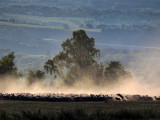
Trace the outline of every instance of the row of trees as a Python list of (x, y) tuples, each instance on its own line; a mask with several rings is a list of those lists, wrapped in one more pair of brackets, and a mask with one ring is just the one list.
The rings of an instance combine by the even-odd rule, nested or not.
[[(159, 16), (159, 11), (154, 11), (153, 9), (143, 10), (133, 10), (127, 9), (123, 10), (119, 9), (114, 10), (110, 9), (96, 9), (96, 6), (95, 9), (89, 8), (79, 8), (73, 9), (73, 7), (68, 8), (54, 7), (46, 6), (38, 5), (40, 6), (34, 5), (27, 5), (23, 6), (17, 5), (12, 5), (14, 6), (0, 7), (1, 14), (2, 13), (18, 14), (29, 15), (41, 16), (50, 17), (74, 17), (91, 18), (95, 18), (96, 21), (103, 21), (103, 22), (108, 20), (114, 21), (112, 20), (116, 21), (117, 19), (123, 21), (129, 20), (140, 21), (142, 24), (146, 19), (149, 20), (155, 20), (152, 18), (157, 18), (155, 17)], [(133, 5), (132, 3), (131, 5)]]
[(14, 18), (6, 19), (2, 18), (1, 20), (0, 18), (0, 21), (4, 22), (8, 22), (18, 24), (24, 24), (37, 25), (42, 25), (34, 22), (30, 22), (18, 19)]
[[(0, 78), (2, 78), (6, 76), (10, 76), (16, 78), (24, 77), (23, 76), (23, 74), (19, 72), (18, 73), (18, 68), (16, 66), (14, 61), (15, 57), (14, 52), (12, 52), (7, 55), (1, 58), (3, 59), (0, 59)], [(34, 71), (30, 70), (29, 72), (28, 70), (27, 80), (27, 84), (30, 85), (34, 83), (36, 79), (37, 80), (41, 80), (45, 78), (45, 72), (44, 72), (40, 70), (36, 70)]]
[[(45, 63), (44, 68), (46, 72), (52, 75), (53, 74), (55, 78), (60, 78), (68, 85), (72, 85), (77, 81), (82, 79), (86, 77), (90, 79), (94, 82), (98, 84), (99, 83), (108, 82), (106, 81), (112, 82), (120, 79), (121, 78), (131, 77), (130, 73), (129, 72), (125, 70), (124, 66), (118, 61), (113, 61), (109, 62), (105, 67), (102, 63), (98, 63), (95, 59), (99, 59), (100, 57), (100, 50), (96, 49), (95, 46), (94, 40), (93, 38), (89, 38), (86, 33), (83, 30), (73, 31), (73, 36), (71, 39), (67, 39), (66, 41), (62, 43), (62, 51), (51, 59), (50, 59)], [(13, 52), (3, 57), (0, 61), (0, 76), (8, 74), (14, 76), (19, 77), (23, 76), (17, 70), (17, 68), (14, 62), (15, 57)], [(40, 70), (35, 70), (37, 71), (29, 71), (27, 77), (28, 81), (28, 85), (34, 84), (35, 80), (41, 80), (45, 78), (45, 72), (44, 72)]]

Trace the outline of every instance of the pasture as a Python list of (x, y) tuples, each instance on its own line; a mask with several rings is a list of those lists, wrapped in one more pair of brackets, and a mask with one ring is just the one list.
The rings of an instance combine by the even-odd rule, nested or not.
[(54, 102), (26, 101), (6, 100), (0, 100), (0, 110), (1, 108), (0, 115), (0, 120), (52, 120), (107, 120), (123, 120), (121, 119), (130, 120), (135, 120), (139, 119), (144, 120), (156, 120), (160, 119), (160, 102), (151, 101), (149, 102), (144, 101), (138, 102), (134, 101), (118, 101), (98, 102)]
[(155, 111), (160, 112), (160, 102), (152, 101), (144, 101), (138, 102), (134, 101), (117, 101), (99, 102), (54, 102), (30, 101), (26, 101), (8, 100), (0, 100), (0, 108), (10, 114), (16, 114), (21, 112), (22, 111), (28, 111), (35, 112), (39, 110), (40, 109), (42, 113), (52, 113), (52, 112), (56, 113), (62, 111), (60, 110), (73, 111), (79, 109), (83, 110), (85, 113), (89, 114), (93, 113), (97, 111), (108, 112), (113, 112), (125, 110), (130, 111), (144, 111), (151, 110)]

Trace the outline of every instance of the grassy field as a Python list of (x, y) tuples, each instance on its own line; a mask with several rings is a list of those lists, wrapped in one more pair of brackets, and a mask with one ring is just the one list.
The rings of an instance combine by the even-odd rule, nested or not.
[(4, 100), (0, 100), (0, 120), (138, 120), (159, 120), (160, 118), (160, 102), (46, 102), (26, 101), (20, 101)]
[(108, 103), (104, 102), (47, 102), (29, 101), (22, 101), (4, 100), (0, 100), (0, 108), (8, 113), (19, 113), (23, 110), (33, 111), (37, 111), (40, 109), (43, 113), (54, 112), (58, 112), (62, 110), (73, 111), (76, 109), (81, 109), (85, 111), (86, 113), (90, 114), (97, 111), (108, 112), (118, 111), (123, 110), (135, 111), (152, 110), (159, 112), (160, 112), (160, 102), (106, 102)]

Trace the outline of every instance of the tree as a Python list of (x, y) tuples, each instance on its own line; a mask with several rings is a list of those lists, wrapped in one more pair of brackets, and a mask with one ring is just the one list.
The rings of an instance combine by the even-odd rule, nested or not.
[(73, 85), (76, 80), (80, 80), (84, 77), (88, 78), (97, 84), (105, 82), (106, 80), (110, 81), (117, 80), (122, 77), (124, 78), (130, 76), (129, 72), (125, 70), (125, 69), (121, 63), (117, 61), (112, 61), (105, 67), (101, 64), (97, 63), (97, 61), (95, 61), (95, 58), (100, 56), (100, 50), (96, 49), (95, 46), (94, 40), (93, 38), (89, 38), (86, 33), (83, 30), (73, 31), (73, 36), (71, 39), (67, 39), (66, 41), (62, 43), (62, 51), (61, 51), (52, 59), (50, 59), (45, 63), (44, 68), (46, 72), (51, 74), (54, 73), (54, 76), (63, 79), (64, 82), (68, 85)]
[(67, 39), (66, 41), (62, 43), (62, 51), (60, 51), (58, 55), (55, 56), (52, 60), (48, 60), (45, 64), (44, 69), (45, 67), (46, 72), (51, 74), (54, 73), (56, 77), (60, 77), (65, 80), (68, 84), (72, 84), (74, 81), (75, 80), (81, 77), (85, 74), (87, 74), (89, 70), (87, 69), (91, 66), (96, 62), (94, 59), (94, 58), (99, 56), (100, 54), (100, 52), (97, 48), (96, 50), (94, 40), (93, 38), (89, 38), (85, 32), (86, 31), (80, 30), (73, 32), (73, 36), (71, 39)]
[(110, 80), (111, 81), (112, 79), (112, 81), (115, 80), (120, 79), (118, 78), (123, 78), (131, 76), (129, 72), (125, 70), (124, 66), (118, 61), (110, 61), (104, 69), (104, 73), (105, 79)]
[(22, 76), (22, 74), (17, 72), (17, 68), (14, 62), (15, 57), (14, 52), (12, 52), (7, 55), (2, 57), (2, 59), (0, 61), (0, 75), (7, 75), (5, 74), (9, 75), (12, 75), (18, 77)]
[(43, 80), (45, 77), (45, 72), (44, 72), (40, 70), (37, 70), (33, 71), (31, 69), (28, 73), (27, 79), (28, 81), (27, 80), (28, 84), (29, 85), (30, 85), (34, 83), (35, 82)]
[[(44, 68), (48, 74), (49, 73), (52, 74), (53, 72), (56, 73), (57, 69), (57, 67), (54, 62), (54, 61), (49, 59), (46, 63), (45, 62)], [(56, 78), (56, 74), (55, 73), (55, 78)]]

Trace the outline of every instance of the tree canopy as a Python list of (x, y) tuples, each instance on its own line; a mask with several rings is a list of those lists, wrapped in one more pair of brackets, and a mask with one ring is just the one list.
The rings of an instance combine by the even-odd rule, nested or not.
[(14, 52), (12, 52), (7, 55), (2, 57), (2, 59), (0, 61), (0, 75), (6, 75), (7, 74), (15, 76), (21, 76), (21, 74), (17, 72), (17, 68), (14, 61), (15, 57)]
[(109, 80), (117, 80), (119, 78), (123, 77), (123, 78), (131, 76), (130, 75), (130, 73), (129, 72), (125, 70), (124, 66), (118, 61), (110, 61), (104, 68), (104, 74), (105, 78), (107, 78)]
[(37, 81), (43, 80), (45, 77), (45, 72), (44, 72), (40, 70), (34, 70), (36, 71), (29, 70), (31, 71), (28, 71), (27, 81), (28, 83), (26, 84), (30, 85)]
[(44, 67), (46, 71), (46, 72), (51, 74), (54, 73), (54, 76), (63, 79), (65, 83), (69, 84), (67, 85), (72, 85), (75, 81), (80, 79), (86, 76), (88, 77), (97, 83), (98, 83), (107, 79), (108, 80), (117, 79), (121, 76), (123, 76), (127, 73), (123, 66), (123, 65), (120, 64), (120, 62), (116, 62), (116, 61), (108, 63), (109, 64), (105, 67), (101, 64), (98, 63), (95, 59), (97, 56), (99, 59), (100, 54), (100, 50), (96, 49), (95, 46), (94, 40), (93, 38), (89, 38), (84, 30), (78, 30), (73, 32), (73, 35), (71, 39), (68, 39), (62, 43), (62, 51), (59, 52), (53, 59), (49, 59), (45, 64)]
[(100, 51), (97, 48), (96, 50), (94, 40), (93, 38), (89, 38), (85, 32), (86, 31), (80, 30), (73, 32), (73, 36), (71, 39), (67, 39), (66, 41), (62, 43), (62, 51), (60, 51), (58, 55), (55, 56), (52, 60), (48, 60), (45, 65), (44, 67), (48, 74), (49, 73), (54, 73), (56, 78), (58, 76), (66, 80), (66, 82), (70, 82), (70, 81), (74, 82), (72, 80), (80, 78), (82, 75), (83, 74), (82, 71), (87, 70), (87, 68), (93, 64), (97, 62), (94, 59), (94, 58), (99, 56)]

